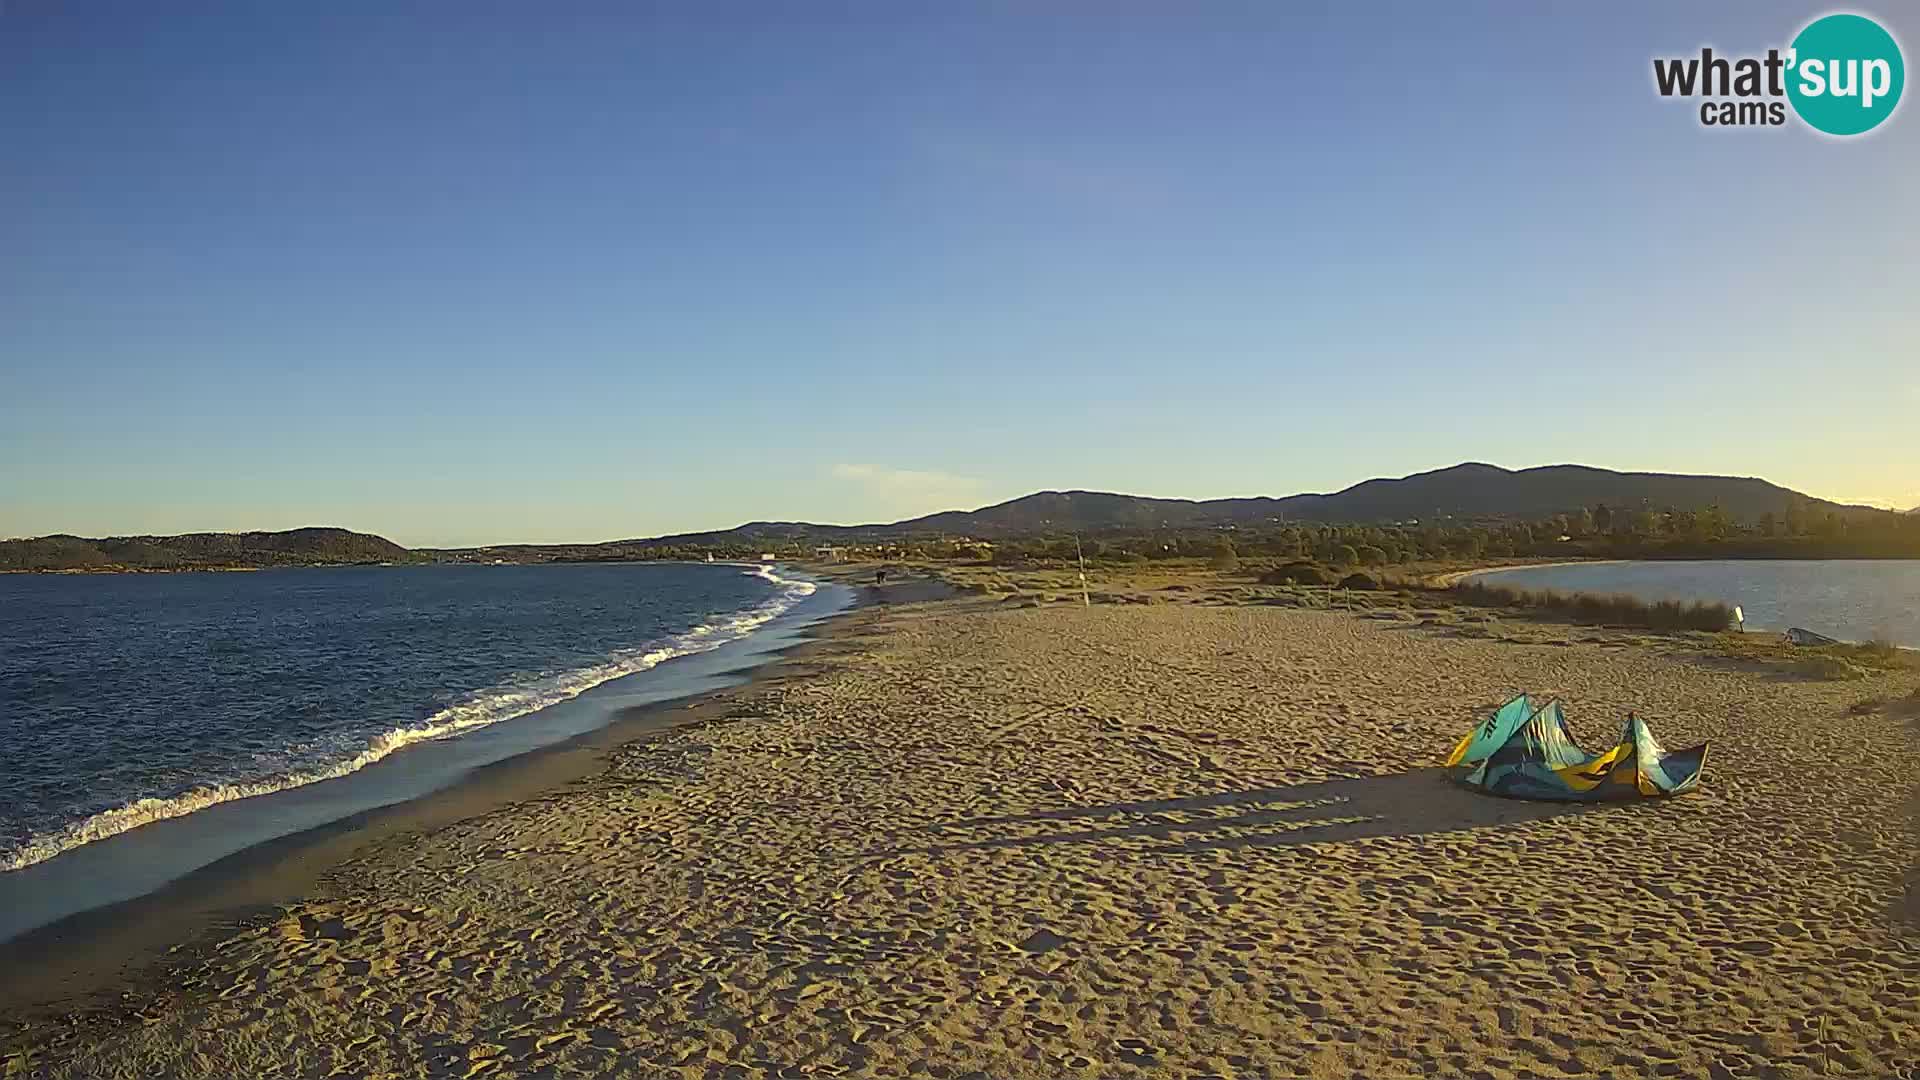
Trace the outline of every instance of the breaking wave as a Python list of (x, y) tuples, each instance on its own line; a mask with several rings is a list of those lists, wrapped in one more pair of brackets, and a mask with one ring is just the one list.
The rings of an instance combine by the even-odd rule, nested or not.
[(91, 815), (54, 832), (35, 836), (11, 851), (0, 851), (0, 872), (22, 869), (83, 845), (159, 821), (180, 817), (218, 804), (286, 790), (354, 773), (412, 744), (450, 737), (528, 714), (572, 698), (604, 682), (650, 669), (669, 659), (710, 651), (742, 638), (776, 618), (816, 591), (816, 583), (781, 576), (771, 566), (752, 566), (749, 572), (776, 585), (775, 596), (753, 608), (713, 619), (658, 643), (617, 651), (600, 663), (521, 684), (487, 688), (431, 715), (418, 724), (385, 731), (328, 765), (258, 780), (204, 785), (171, 797), (142, 799)]

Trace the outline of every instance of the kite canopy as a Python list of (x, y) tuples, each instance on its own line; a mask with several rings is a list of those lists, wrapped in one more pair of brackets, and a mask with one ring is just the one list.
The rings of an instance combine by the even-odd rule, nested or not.
[(1587, 753), (1573, 738), (1558, 700), (1537, 707), (1523, 694), (1512, 699), (1460, 740), (1446, 761), (1457, 779), (1468, 786), (1497, 795), (1519, 798), (1565, 801), (1591, 801), (1676, 795), (1696, 788), (1706, 759), (1707, 743), (1674, 753), (1664, 750), (1638, 715), (1629, 715), (1616, 746), (1601, 755)]

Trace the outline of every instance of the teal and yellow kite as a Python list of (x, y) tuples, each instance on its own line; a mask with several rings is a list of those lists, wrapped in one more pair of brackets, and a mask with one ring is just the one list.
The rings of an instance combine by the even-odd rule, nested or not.
[(1663, 749), (1638, 715), (1629, 714), (1616, 746), (1602, 754), (1590, 754), (1578, 745), (1568, 729), (1564, 711), (1556, 699), (1536, 707), (1525, 694), (1513, 698), (1459, 741), (1446, 762), (1460, 782), (1491, 794), (1517, 798), (1565, 801), (1589, 801), (1678, 795), (1697, 787), (1707, 755), (1707, 743), (1673, 753)]

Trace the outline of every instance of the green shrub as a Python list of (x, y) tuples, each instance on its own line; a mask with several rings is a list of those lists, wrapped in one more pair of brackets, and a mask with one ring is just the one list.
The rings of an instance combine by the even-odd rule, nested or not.
[(1215, 570), (1224, 572), (1236, 570), (1239, 565), (1237, 553), (1230, 540), (1223, 537), (1216, 544), (1209, 560), (1210, 567)]
[(1261, 584), (1281, 585), (1288, 584), (1311, 585), (1332, 585), (1339, 579), (1333, 572), (1313, 562), (1295, 561), (1263, 574), (1260, 579)]

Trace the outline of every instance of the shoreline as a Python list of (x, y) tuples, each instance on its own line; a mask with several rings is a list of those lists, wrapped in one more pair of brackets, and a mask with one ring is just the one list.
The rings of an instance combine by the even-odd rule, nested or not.
[[(477, 675), (461, 688), (443, 689), (432, 706), (330, 743), (330, 752), (256, 771), (209, 769), (160, 791), (105, 792), (83, 812), (21, 829), (0, 854), (0, 942), (62, 913), (60, 876), (85, 887), (91, 907), (124, 899), (235, 851), (384, 805), (423, 795), (466, 771), (597, 727), (592, 703), (610, 696), (650, 700), (683, 696), (716, 686), (727, 673), (765, 661), (788, 636), (852, 602), (852, 596), (837, 588), (815, 595), (826, 582), (783, 577), (766, 564), (727, 564), (773, 586), (770, 596), (656, 625), (638, 642), (578, 656), (534, 676), (509, 670)], [(140, 873), (115, 881), (99, 845), (124, 846), (127, 834), (147, 836), (163, 831), (177, 858), (148, 859), (151, 849), (116, 851), (142, 866)], [(249, 817), (235, 808), (244, 803), (269, 815)], [(409, 768), (385, 764), (397, 754), (406, 754)], [(63, 872), (45, 869), (67, 859)], [(74, 868), (75, 857), (95, 865)]]
[(1530, 570), (1579, 565), (1604, 565), (1635, 561), (1673, 561), (1668, 560), (1583, 559), (1566, 559), (1553, 561), (1488, 565), (1436, 574), (1426, 580), (1430, 587), (1447, 588), (1474, 577), (1496, 572), (1516, 570)]
[(0, 943), (0, 971), (28, 972), (26, 977), (0, 983), (0, 1011), (17, 1020), (38, 1012), (100, 1019), (103, 1011), (127, 1016), (129, 999), (166, 995), (174, 972), (204, 956), (218, 937), (259, 922), (286, 905), (309, 898), (333, 871), (384, 846), (492, 813), (586, 781), (609, 765), (612, 752), (675, 730), (720, 720), (736, 696), (802, 676), (809, 655), (833, 644), (858, 606), (822, 620), (808, 640), (788, 647), (737, 685), (634, 708), (601, 728), (477, 768), (453, 784), (421, 796), (246, 848), (136, 898), (78, 913)]
[[(163, 991), (167, 974), (211, 943), (208, 938), (232, 931), (305, 896), (345, 864), (407, 837), (431, 832), (567, 788), (605, 770), (617, 750), (684, 727), (713, 722), (736, 698), (806, 674), (809, 656), (831, 645), (872, 600), (856, 587), (844, 607), (796, 630), (799, 639), (711, 676), (739, 680), (615, 711), (603, 725), (475, 767), (443, 787), (247, 846), (130, 898), (84, 909), (0, 941), (0, 972), (25, 972), (21, 978), (0, 978), (0, 1014), (64, 1013), (68, 1008), (93, 1013), (142, 989)], [(849, 585), (844, 576), (821, 572), (821, 568), (782, 563), (826, 584)]]
[(1797, 555), (1749, 555), (1745, 556), (1709, 556), (1560, 559), (1536, 562), (1520, 562), (1483, 565), (1461, 570), (1447, 571), (1432, 575), (1425, 579), (1430, 586), (1443, 588), (1474, 576), (1501, 571), (1584, 565), (1603, 565), (1635, 562), (1649, 564), (1703, 562), (1905, 562), (1920, 561), (1920, 556), (1906, 555), (1811, 556)]

